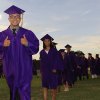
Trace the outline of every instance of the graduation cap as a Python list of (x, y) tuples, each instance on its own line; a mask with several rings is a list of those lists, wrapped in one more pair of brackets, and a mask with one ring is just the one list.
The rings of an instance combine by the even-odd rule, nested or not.
[(52, 41), (55, 40), (48, 34), (45, 35), (45, 36), (41, 38), (41, 41), (45, 41), (43, 40), (48, 39)]
[(60, 49), (59, 52), (65, 52), (65, 49)]
[(77, 55), (80, 53), (76, 51), (77, 52), (73, 52)]
[(71, 47), (68, 43), (65, 47), (66, 48), (71, 48), (72, 46)]
[(52, 43), (55, 47), (58, 43), (52, 42)]
[(96, 57), (99, 57), (99, 54), (96, 54)]
[(12, 6), (5, 10), (4, 12), (10, 15), (13, 14), (23, 14), (25, 11), (21, 9), (20, 8), (15, 6), (16, 5), (12, 5)]
[(85, 55), (82, 51), (81, 55)]
[(93, 55), (90, 53), (88, 53), (88, 55)]

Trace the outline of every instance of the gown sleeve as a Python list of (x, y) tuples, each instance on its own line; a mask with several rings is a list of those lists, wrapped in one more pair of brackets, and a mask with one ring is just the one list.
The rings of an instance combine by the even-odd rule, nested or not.
[(4, 47), (3, 48), (4, 37), (1, 31), (0, 33), (0, 55), (2, 55)]
[(54, 50), (53, 52), (55, 53), (53, 53), (54, 55), (53, 61), (54, 60), (53, 70), (58, 70), (59, 69), (58, 62), (58, 53), (57, 49), (54, 48)]
[(27, 35), (26, 33), (26, 37), (28, 41), (28, 46), (26, 46), (27, 52), (31, 55), (36, 54), (39, 50), (39, 41), (35, 35), (32, 31), (29, 31)]

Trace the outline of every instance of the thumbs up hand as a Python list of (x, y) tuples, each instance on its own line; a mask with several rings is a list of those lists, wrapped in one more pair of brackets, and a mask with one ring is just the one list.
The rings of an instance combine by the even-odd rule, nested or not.
[(28, 46), (28, 41), (24, 33), (23, 38), (21, 38), (21, 44), (25, 46)]
[(7, 36), (4, 41), (3, 46), (6, 47), (10, 46), (10, 42), (11, 43), (9, 39), (8, 40), (8, 36)]

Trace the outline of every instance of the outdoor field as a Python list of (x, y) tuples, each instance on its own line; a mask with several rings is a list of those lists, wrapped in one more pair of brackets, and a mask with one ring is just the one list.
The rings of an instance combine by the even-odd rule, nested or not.
[[(69, 92), (65, 92), (63, 91), (63, 87), (62, 85), (61, 92), (57, 93), (57, 100), (100, 100), (100, 78), (96, 79), (92, 79), (80, 81), (76, 82), (75, 86), (72, 88), (71, 88)], [(43, 100), (41, 85), (41, 81), (40, 78), (36, 77), (35, 76), (32, 82), (32, 89), (31, 87), (32, 91), (32, 95), (31, 93), (32, 99), (30, 100)], [(7, 86), (6, 83), (5, 79), (0, 79), (0, 100), (9, 100), (9, 91)], [(51, 97), (49, 93), (49, 100), (51, 100)]]

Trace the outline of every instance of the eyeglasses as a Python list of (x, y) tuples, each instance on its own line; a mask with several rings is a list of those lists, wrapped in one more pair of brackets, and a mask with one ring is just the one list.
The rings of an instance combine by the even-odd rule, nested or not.
[(12, 15), (8, 17), (11, 19), (20, 19), (21, 17), (19, 15), (15, 16)]

